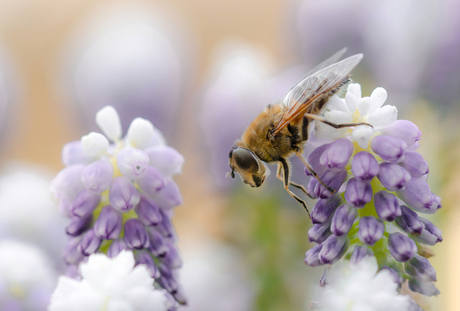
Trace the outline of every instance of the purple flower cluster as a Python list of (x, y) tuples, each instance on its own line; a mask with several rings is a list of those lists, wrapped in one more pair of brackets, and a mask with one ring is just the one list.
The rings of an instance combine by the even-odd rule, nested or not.
[[(439, 294), (433, 283), (436, 279), (436, 272), (427, 259), (416, 253), (424, 245), (434, 245), (442, 240), (441, 231), (428, 220), (418, 215), (418, 213), (433, 214), (441, 207), (440, 197), (432, 193), (427, 182), (428, 164), (416, 150), (421, 133), (415, 124), (405, 120), (397, 120), (381, 126), (375, 126), (368, 141), (363, 144), (355, 133), (348, 135), (353, 129), (345, 133), (343, 137), (322, 145), (313, 150), (308, 158), (308, 162), (324, 183), (337, 191), (332, 193), (312, 176), (306, 189), (311, 196), (319, 199), (311, 212), (312, 226), (308, 233), (310, 241), (318, 244), (306, 252), (305, 263), (311, 266), (334, 263), (344, 257), (356, 263), (366, 256), (376, 256), (380, 269), (391, 269), (395, 275), (395, 282), (401, 283), (404, 279), (409, 279), (409, 289), (429, 296)], [(359, 107), (359, 113), (366, 110), (363, 106)], [(307, 176), (312, 174), (306, 170)]]
[[(78, 264), (97, 252), (104, 252), (110, 257), (114, 257), (125, 249), (133, 251), (137, 263), (146, 265), (152, 277), (181, 304), (187, 303), (174, 272), (181, 266), (181, 259), (176, 244), (176, 236), (171, 220), (172, 208), (182, 203), (182, 199), (178, 186), (172, 179), (173, 174), (180, 173), (184, 158), (174, 149), (165, 145), (162, 136), (149, 121), (138, 118), (132, 122), (124, 139), (121, 138), (121, 127), (118, 115), (112, 106), (107, 106), (97, 113), (96, 120), (105, 135), (94, 133), (82, 137), (81, 141), (70, 142), (64, 146), (62, 155), (65, 168), (59, 172), (51, 184), (51, 190), (60, 201), (60, 210), (71, 219), (66, 229), (68, 241), (63, 252), (63, 257), (68, 267), (68, 274), (78, 277)], [(113, 142), (108, 142), (107, 137)]]

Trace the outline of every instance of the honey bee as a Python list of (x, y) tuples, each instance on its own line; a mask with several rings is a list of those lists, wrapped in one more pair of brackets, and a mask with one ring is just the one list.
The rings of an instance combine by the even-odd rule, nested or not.
[(278, 163), (277, 176), (284, 184), (285, 190), (304, 207), (310, 216), (309, 209), (304, 201), (290, 190), (289, 185), (302, 190), (306, 195), (310, 196), (303, 186), (290, 181), (290, 165), (288, 158), (293, 155), (298, 156), (315, 178), (333, 194), (336, 190), (325, 185), (309, 165), (303, 154), (304, 145), (308, 138), (308, 127), (314, 119), (336, 128), (350, 127), (361, 125), (370, 125), (366, 123), (357, 123), (337, 124), (327, 121), (319, 115), (329, 98), (339, 91), (341, 87), (348, 83), (351, 72), (362, 59), (363, 54), (357, 54), (340, 61), (338, 61), (347, 50), (344, 48), (320, 64), (307, 74), (298, 84), (291, 88), (279, 104), (269, 104), (252, 122), (244, 132), (240, 140), (236, 141), (229, 154), (229, 165), (231, 169), (230, 175), (233, 179), (236, 172), (240, 175), (241, 179), (252, 187), (260, 187), (268, 174), (268, 169), (265, 163)]

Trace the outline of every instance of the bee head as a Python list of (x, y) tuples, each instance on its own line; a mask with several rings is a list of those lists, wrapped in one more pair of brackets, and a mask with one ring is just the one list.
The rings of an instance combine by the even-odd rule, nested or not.
[(245, 148), (237, 146), (233, 146), (229, 154), (229, 165), (231, 169), (230, 175), (233, 179), (235, 176), (235, 172), (237, 172), (245, 183), (250, 185), (252, 187), (260, 187), (264, 181), (266, 176), (266, 167), (264, 163), (260, 160), (258, 156), (251, 151)]

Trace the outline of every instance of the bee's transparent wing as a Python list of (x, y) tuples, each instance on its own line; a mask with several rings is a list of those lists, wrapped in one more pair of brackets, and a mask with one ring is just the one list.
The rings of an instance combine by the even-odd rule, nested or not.
[[(300, 81), (297, 85), (306, 78), (312, 74), (330, 65), (339, 61), (346, 52), (348, 48), (344, 47), (333, 55), (327, 59), (322, 62), (318, 65), (309, 71)], [(293, 89), (295, 87), (294, 85)]]
[[(283, 100), (283, 102), (286, 107), (285, 111), (282, 117), (275, 126), (272, 133), (275, 134), (300, 114), (304, 114), (309, 106), (320, 96), (333, 90), (348, 78), (351, 72), (361, 60), (363, 56), (362, 54), (357, 54), (338, 62), (330, 65), (316, 72), (302, 80), (287, 93)], [(342, 51), (338, 51), (334, 56)], [(325, 62), (329, 62), (328, 58)]]

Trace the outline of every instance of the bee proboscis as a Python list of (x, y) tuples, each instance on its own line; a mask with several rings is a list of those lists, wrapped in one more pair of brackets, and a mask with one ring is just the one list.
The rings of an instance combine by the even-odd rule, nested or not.
[(283, 181), (285, 190), (305, 208), (309, 215), (311, 215), (305, 202), (290, 190), (289, 186), (295, 187), (303, 191), (306, 195), (310, 196), (303, 186), (290, 181), (290, 173), (288, 157), (295, 155), (301, 159), (304, 164), (318, 181), (332, 193), (336, 191), (327, 186), (318, 176), (308, 164), (303, 154), (304, 145), (308, 138), (308, 127), (312, 120), (323, 122), (335, 128), (351, 127), (361, 125), (371, 125), (364, 123), (335, 124), (324, 119), (319, 115), (329, 98), (336, 93), (339, 89), (350, 81), (349, 77), (352, 71), (362, 59), (363, 54), (357, 54), (340, 61), (338, 61), (347, 50), (344, 48), (317, 66), (304, 78), (288, 92), (280, 103), (273, 105), (268, 105), (252, 122), (247, 128), (240, 139), (236, 141), (229, 154), (229, 165), (231, 169), (230, 175), (234, 178), (236, 171), (244, 182), (254, 187), (261, 186), (267, 175), (267, 168), (265, 163), (278, 163), (277, 178)]

